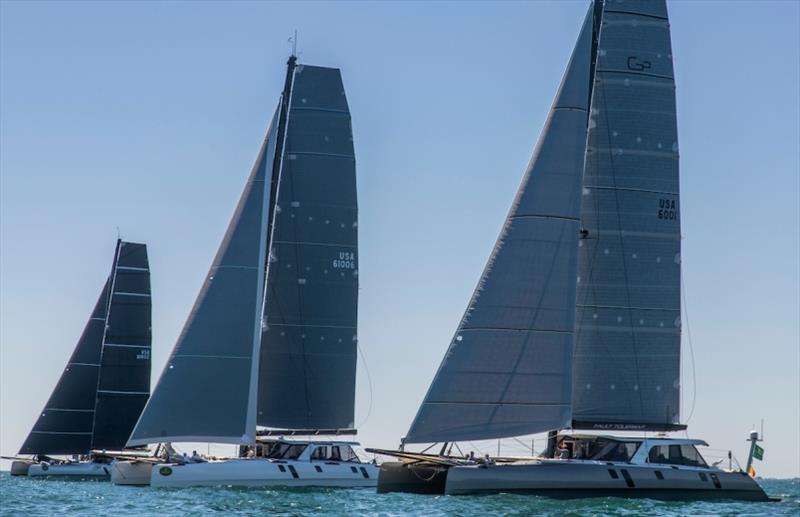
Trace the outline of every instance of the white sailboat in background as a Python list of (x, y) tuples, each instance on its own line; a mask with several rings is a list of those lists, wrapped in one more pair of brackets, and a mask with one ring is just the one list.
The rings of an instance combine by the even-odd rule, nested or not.
[[(151, 350), (151, 316), (150, 275), (146, 245), (117, 240), (111, 272), (105, 283), (91, 316), (55, 388), (20, 450), (19, 455), (33, 455), (33, 459), (13, 458), (11, 475), (108, 479), (113, 458), (110, 451), (122, 450), (150, 394)], [(124, 451), (125, 455), (137, 455), (135, 451)], [(72, 456), (69, 460), (52, 456)]]
[[(674, 79), (667, 8), (663, 0), (596, 0), (590, 7), (543, 132), (488, 263), (440, 367), (399, 451), (370, 450), (402, 459), (382, 464), (377, 491), (459, 494), (513, 492), (565, 497), (609, 496), (696, 499), (768, 499), (765, 493), (745, 471), (708, 466), (696, 448), (706, 442), (658, 434), (687, 428), (680, 423), (681, 258), (678, 153)], [(548, 447), (541, 457), (472, 459), (447, 455), (454, 442), (515, 437), (548, 431)], [(405, 444), (444, 443), (440, 455), (405, 452)], [(604, 435), (596, 432), (635, 431), (639, 435)]]
[[(154, 391), (128, 443), (133, 446), (159, 442), (199, 442), (240, 444), (240, 457), (198, 462), (115, 462), (112, 483), (166, 486), (230, 485), (255, 486), (375, 486), (378, 467), (361, 461), (353, 449), (355, 442), (318, 439), (322, 436), (353, 434), (357, 348), (357, 208), (355, 162), (349, 110), (339, 69), (297, 64), (294, 56), (290, 57), (283, 94), (237, 208), (192, 311)], [(285, 436), (314, 436), (312, 441)]]

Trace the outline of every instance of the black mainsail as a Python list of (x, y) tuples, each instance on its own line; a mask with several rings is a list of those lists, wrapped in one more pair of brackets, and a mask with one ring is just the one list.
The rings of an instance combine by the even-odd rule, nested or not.
[(338, 430), (352, 427), (356, 363), (355, 332), (357, 312), (357, 218), (354, 157), (349, 112), (339, 70), (298, 64), (294, 55), (289, 60), (284, 91), (241, 198), (201, 292), (154, 391), (130, 439), (129, 446), (160, 442), (206, 442), (247, 444), (255, 442), (257, 425), (298, 430)]
[(573, 362), (573, 428), (667, 430), (679, 428), (680, 376), (680, 267), (679, 170), (675, 89), (668, 17), (665, 1), (636, 1), (606, 2), (595, 21), (598, 31), (589, 128), (583, 184), (581, 223), (586, 235), (580, 240), (575, 351)]
[(20, 450), (20, 454), (84, 454), (94, 450), (122, 450), (149, 395), (151, 356), (151, 313), (149, 264), (145, 245), (118, 240), (111, 273), (102, 290), (99, 298), (74, 351), (53, 392)]
[(674, 85), (666, 2), (645, 0), (596, 1), (591, 5), (545, 127), (494, 250), (441, 365), (403, 442), (420, 443), (498, 438), (569, 428), (668, 430), (679, 427), (680, 297), (680, 227), (678, 215), (678, 164)]
[(358, 278), (357, 259), (357, 208), (355, 162), (350, 115), (339, 69), (299, 65), (295, 68), (289, 104), (288, 122), (273, 225), (262, 338), (258, 396), (258, 425), (274, 428), (318, 430), (353, 428), (355, 398)]

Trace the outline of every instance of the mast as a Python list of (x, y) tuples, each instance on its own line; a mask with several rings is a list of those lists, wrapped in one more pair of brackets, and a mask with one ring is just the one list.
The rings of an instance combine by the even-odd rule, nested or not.
[[(254, 444), (258, 433), (257, 426), (259, 374), (260, 370), (262, 331), (266, 324), (264, 316), (264, 309), (266, 302), (271, 258), (272, 254), (272, 242), (280, 182), (286, 138), (288, 115), (291, 99), (291, 91), (297, 59), (294, 49), (287, 62), (287, 69), (284, 86), (277, 112), (278, 119), (272, 158), (272, 168), (270, 176), (270, 185), (266, 200), (266, 218), (262, 217), (266, 224), (262, 225), (261, 232), (260, 262), (263, 266), (258, 277), (258, 284), (259, 302), (255, 319), (255, 329), (253, 335), (253, 351), (250, 374), (250, 385), (248, 395), (248, 415), (246, 425), (247, 431), (243, 438), (250, 438)], [(296, 45), (296, 30), (293, 43)]]
[[(100, 352), (100, 359), (99, 364), (102, 365), (105, 348), (106, 335), (108, 331), (108, 317), (111, 305), (110, 301), (113, 297), (117, 268), (122, 241), (119, 235), (119, 228), (117, 228), (118, 238), (115, 248), (114, 257), (112, 264), (112, 269), (109, 277), (110, 287), (106, 301), (106, 309), (104, 317), (105, 323), (103, 330), (103, 334)], [(95, 394), (95, 411), (93, 412), (92, 429), (93, 434), (92, 441), (92, 446), (94, 449), (94, 431), (96, 426), (97, 414), (98, 396), (100, 388), (100, 373), (98, 370), (97, 383)]]
[[(283, 161), (282, 159), (286, 136), (286, 129), (290, 104), (291, 90), (297, 58), (293, 53), (289, 58), (287, 62), (287, 69), (284, 86), (281, 97), (279, 110), (279, 114), (275, 152), (271, 174), (269, 199), (270, 203), (268, 214), (267, 228), (270, 228), (268, 238), (271, 238), (271, 232), (274, 222), (274, 208), (277, 198), (277, 191), (280, 180), (280, 173)], [(268, 240), (267, 245), (267, 249), (269, 249), (270, 243)], [(264, 268), (268, 267), (267, 263)]]

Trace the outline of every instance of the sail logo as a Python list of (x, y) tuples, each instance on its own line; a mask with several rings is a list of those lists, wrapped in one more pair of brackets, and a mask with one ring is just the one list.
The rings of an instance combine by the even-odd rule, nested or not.
[(668, 199), (660, 198), (659, 203), (658, 218), (664, 220), (675, 220), (677, 217), (677, 205), (675, 199)]
[(355, 258), (355, 253), (348, 251), (340, 251), (338, 254), (338, 258), (334, 259), (332, 264), (333, 268), (340, 269), (355, 269), (356, 265)]
[(652, 66), (651, 62), (646, 60), (641, 61), (640, 62), (636, 56), (629, 56), (627, 60), (627, 66), (629, 70), (638, 71), (642, 72), (646, 70), (649, 70)]

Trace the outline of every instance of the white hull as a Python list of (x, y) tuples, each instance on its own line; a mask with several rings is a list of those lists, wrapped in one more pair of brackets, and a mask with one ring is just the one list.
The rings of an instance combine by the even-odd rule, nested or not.
[(28, 470), (28, 477), (63, 477), (79, 479), (84, 479), (88, 478), (102, 480), (109, 479), (111, 470), (109, 464), (105, 464), (89, 462), (58, 464), (51, 464), (44, 462), (31, 464)]
[(501, 492), (538, 494), (556, 497), (619, 496), (630, 497), (649, 497), (661, 499), (704, 499), (708, 498), (766, 500), (767, 496), (754, 480), (742, 472), (731, 472), (713, 468), (661, 465), (643, 465), (589, 461), (543, 460), (484, 466), (455, 466), (448, 470), (444, 493), (452, 495)]
[(141, 461), (129, 460), (115, 460), (111, 465), (111, 483), (117, 485), (140, 486), (150, 486), (151, 473), (154, 463)]
[(150, 483), (154, 487), (229, 486), (319, 487), (376, 487), (378, 475), (378, 467), (373, 464), (348, 462), (320, 461), (274, 460), (259, 458), (242, 458), (202, 463), (177, 464), (165, 463), (155, 465), (152, 469)]

